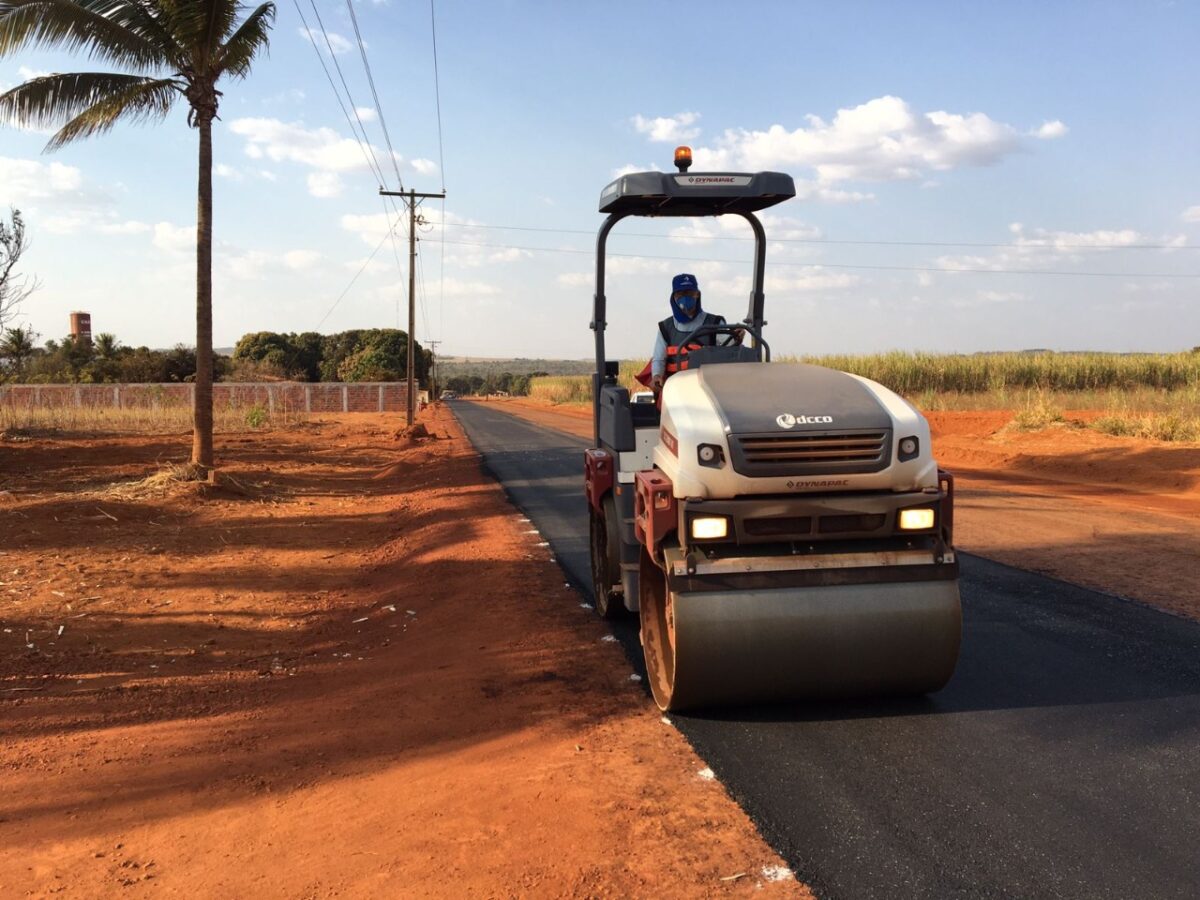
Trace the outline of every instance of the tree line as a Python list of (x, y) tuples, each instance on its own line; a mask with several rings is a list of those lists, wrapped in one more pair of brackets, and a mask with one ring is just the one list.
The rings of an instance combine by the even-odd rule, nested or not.
[(455, 392), (461, 395), (486, 395), (500, 392), (521, 396), (528, 395), (531, 379), (546, 374), (545, 372), (524, 373), (516, 374), (507, 372), (483, 376), (475, 374), (469, 375), (455, 375), (442, 379), (441, 387)]
[[(214, 355), (214, 376), (221, 381), (262, 381), (279, 380), (355, 382), (404, 380), (407, 368), (407, 333), (397, 329), (357, 329), (331, 335), (260, 332), (245, 335), (238, 342), (232, 356)], [(163, 383), (195, 381), (197, 369), (196, 349), (182, 345), (166, 350), (124, 346), (113, 334), (101, 333), (92, 340), (67, 337), (37, 345), (38, 336), (28, 327), (16, 327), (5, 332), (0, 340), (0, 381), (27, 383)], [(430, 352), (418, 346), (414, 367), (418, 383), (426, 383), (432, 360)]]

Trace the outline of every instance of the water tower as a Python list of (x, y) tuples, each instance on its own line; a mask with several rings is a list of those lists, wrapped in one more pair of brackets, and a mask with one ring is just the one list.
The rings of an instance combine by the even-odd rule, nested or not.
[(70, 322), (71, 336), (75, 341), (90, 344), (92, 340), (91, 317), (89, 312), (74, 311), (70, 313)]

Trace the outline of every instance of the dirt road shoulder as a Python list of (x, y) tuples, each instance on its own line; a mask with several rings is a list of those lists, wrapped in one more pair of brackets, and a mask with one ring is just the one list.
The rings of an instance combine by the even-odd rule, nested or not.
[(433, 440), (397, 443), (394, 422), (382, 416), (332, 417), (293, 431), (220, 440), (226, 487), (200, 497), (188, 486), (137, 488), (138, 480), (186, 448), (176, 439), (36, 440), (5, 446), (8, 496), (0, 509), (1, 726), (0, 895), (107, 896), (121, 889), (129, 896), (612, 896), (806, 895), (676, 730), (656, 713), (617, 645), (566, 584), (542, 543), (482, 472), (477, 457), (448, 413), (433, 411), (427, 421)]

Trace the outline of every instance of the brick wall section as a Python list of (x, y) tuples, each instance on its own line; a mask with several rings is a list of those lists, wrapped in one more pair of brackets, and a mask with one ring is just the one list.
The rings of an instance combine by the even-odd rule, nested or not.
[[(376, 383), (317, 383), (276, 382), (272, 383), (214, 383), (214, 408), (249, 409), (257, 404), (271, 411), (352, 412), (402, 412), (407, 408), (406, 382)], [(139, 409), (191, 405), (192, 384), (160, 384), (0, 385), (0, 405), (17, 409), (78, 407)]]

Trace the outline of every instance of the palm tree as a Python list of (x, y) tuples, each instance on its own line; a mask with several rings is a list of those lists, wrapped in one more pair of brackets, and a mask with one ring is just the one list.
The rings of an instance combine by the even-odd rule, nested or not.
[(0, 341), (0, 358), (9, 359), (12, 372), (16, 379), (20, 381), (24, 374), (25, 361), (34, 354), (34, 341), (36, 337), (31, 326), (19, 326), (6, 331)]
[(97, 335), (94, 341), (94, 346), (95, 356), (99, 359), (108, 361), (114, 359), (117, 355), (119, 348), (119, 342), (113, 334), (105, 332)]
[(77, 51), (126, 71), (55, 74), (34, 78), (0, 95), (0, 119), (26, 126), (59, 128), (45, 148), (51, 151), (73, 141), (108, 131), (120, 120), (145, 121), (163, 119), (181, 95), (189, 105), (187, 123), (199, 131), (196, 294), (197, 347), (192, 464), (198, 475), (206, 476), (213, 468), (212, 359), (212, 128), (221, 95), (216, 85), (222, 76), (245, 78), (258, 52), (265, 48), (276, 11), (273, 2), (263, 3), (237, 24), (246, 7), (232, 0), (0, 0), (0, 58), (36, 46)]

